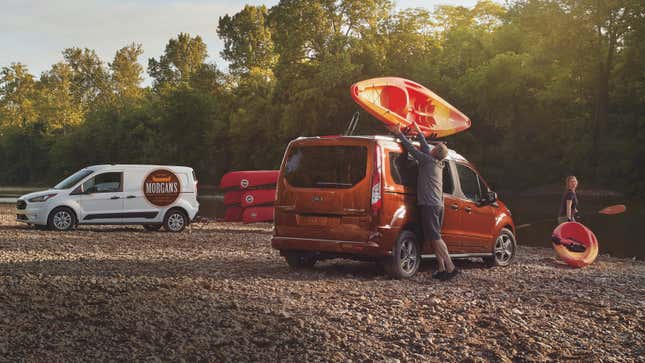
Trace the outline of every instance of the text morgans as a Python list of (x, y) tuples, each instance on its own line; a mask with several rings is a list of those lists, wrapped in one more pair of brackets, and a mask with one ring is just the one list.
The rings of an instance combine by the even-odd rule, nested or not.
[(146, 188), (145, 193), (156, 194), (161, 194), (178, 193), (178, 183), (174, 182), (158, 183), (149, 182), (144, 184), (146, 184)]

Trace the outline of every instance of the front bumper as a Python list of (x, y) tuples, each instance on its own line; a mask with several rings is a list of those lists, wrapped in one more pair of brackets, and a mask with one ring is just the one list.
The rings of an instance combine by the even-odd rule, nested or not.
[(16, 221), (24, 223), (32, 224), (43, 225), (47, 224), (47, 209), (44, 205), (38, 207), (36, 203), (28, 203), (25, 209), (15, 209), (16, 217)]

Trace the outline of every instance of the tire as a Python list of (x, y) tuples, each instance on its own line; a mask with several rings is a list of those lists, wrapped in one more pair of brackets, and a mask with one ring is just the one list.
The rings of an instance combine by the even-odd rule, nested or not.
[(71, 230), (75, 227), (77, 222), (75, 214), (70, 208), (64, 207), (57, 207), (49, 213), (48, 221), (47, 225), (48, 229), (56, 231), (67, 231)]
[(143, 225), (142, 225), (145, 230), (150, 231), (157, 231), (163, 226), (160, 224), (145, 224)]
[(512, 232), (508, 229), (502, 228), (493, 246), (492, 256), (484, 258), (485, 264), (490, 267), (497, 266), (508, 266), (512, 261), (515, 256), (517, 247), (516, 240)]
[(290, 267), (295, 269), (312, 268), (318, 260), (315, 255), (311, 253), (301, 252), (288, 252), (284, 257), (287, 263)]
[(420, 267), (421, 261), (421, 251), (416, 234), (408, 229), (400, 233), (394, 245), (392, 256), (386, 259), (383, 264), (387, 274), (396, 279), (406, 279), (415, 275)]
[(167, 212), (164, 218), (163, 226), (166, 231), (175, 233), (183, 231), (186, 227), (189, 222), (186, 213), (179, 209), (172, 209)]

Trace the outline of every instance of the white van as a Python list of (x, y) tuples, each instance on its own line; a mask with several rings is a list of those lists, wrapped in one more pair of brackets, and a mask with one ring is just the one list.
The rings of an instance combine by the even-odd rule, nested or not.
[(17, 202), (17, 220), (31, 225), (42, 226), (61, 231), (73, 229), (79, 224), (140, 224), (148, 230), (158, 230), (163, 225), (167, 231), (180, 232), (192, 221), (198, 212), (199, 204), (197, 200), (197, 179), (193, 168), (178, 166), (140, 165), (96, 165), (82, 169), (65, 179), (49, 190), (22, 195)]

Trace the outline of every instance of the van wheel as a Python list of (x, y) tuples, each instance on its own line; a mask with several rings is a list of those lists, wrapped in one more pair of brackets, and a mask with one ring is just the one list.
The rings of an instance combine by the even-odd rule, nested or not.
[(310, 253), (302, 252), (289, 252), (284, 255), (286, 261), (289, 266), (295, 269), (310, 268), (314, 266), (317, 261), (316, 255)]
[(178, 209), (172, 209), (165, 216), (163, 225), (165, 230), (169, 232), (179, 232), (183, 231), (188, 223), (188, 219), (185, 213)]
[(68, 231), (72, 229), (76, 226), (76, 218), (74, 212), (70, 208), (64, 207), (58, 207), (53, 210), (49, 215), (48, 220), (47, 227), (52, 230), (59, 231)]
[(407, 230), (400, 233), (396, 241), (393, 251), (393, 256), (387, 259), (384, 263), (384, 267), (387, 273), (393, 278), (402, 279), (409, 278), (416, 274), (420, 266), (421, 260), (421, 254), (420, 247), (414, 232)]
[(161, 227), (163, 225), (159, 224), (146, 224), (142, 225), (145, 230), (150, 231), (158, 231)]
[(514, 235), (509, 229), (503, 228), (495, 241), (493, 248), (493, 255), (490, 257), (485, 257), (484, 260), (485, 264), (490, 267), (497, 266), (506, 266), (510, 264), (516, 253), (516, 241)]

